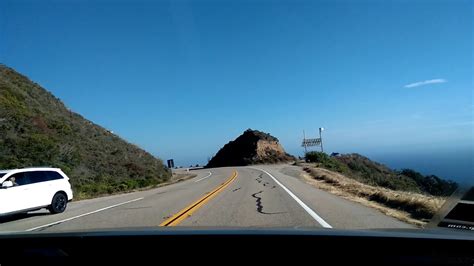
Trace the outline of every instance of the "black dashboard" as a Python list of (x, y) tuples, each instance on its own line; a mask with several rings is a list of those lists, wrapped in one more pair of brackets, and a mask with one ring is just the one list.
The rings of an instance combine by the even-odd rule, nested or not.
[(88, 232), (11, 234), (0, 235), (0, 262), (2, 266), (25, 264), (69, 265), (74, 264), (117, 264), (138, 265), (142, 264), (161, 265), (165, 263), (232, 264), (279, 263), (294, 265), (300, 260), (312, 265), (434, 265), (474, 265), (474, 232), (448, 229), (418, 230), (374, 230), (354, 231), (323, 229), (209, 229), (181, 228), (160, 228), (145, 230), (118, 230)]

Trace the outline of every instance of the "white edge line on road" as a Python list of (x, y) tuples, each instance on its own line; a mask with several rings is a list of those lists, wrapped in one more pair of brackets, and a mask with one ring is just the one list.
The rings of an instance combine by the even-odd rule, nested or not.
[(332, 226), (330, 225), (314, 211), (302, 201), (294, 194), (273, 176), (265, 170), (257, 168), (259, 170), (265, 173), (269, 176), (281, 187), (302, 207), (306, 212), (316, 220), (319, 224), (325, 228), (332, 228)]
[(44, 225), (32, 228), (26, 230), (24, 230), (28, 232), (30, 231), (34, 231), (42, 228), (51, 226), (59, 224), (76, 219), (82, 217), (96, 213), (109, 209), (120, 206), (126, 204), (144, 199), (142, 196), (141, 198), (139, 198), (124, 202), (113, 205), (106, 207), (90, 212), (86, 213), (76, 216), (62, 220), (51, 223)]
[(211, 176), (213, 174), (210, 172), (209, 171), (208, 175), (195, 181), (196, 182), (198, 182), (203, 180)]

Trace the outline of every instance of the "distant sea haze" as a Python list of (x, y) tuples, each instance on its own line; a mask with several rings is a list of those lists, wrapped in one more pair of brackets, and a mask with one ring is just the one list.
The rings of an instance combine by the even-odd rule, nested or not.
[[(406, 168), (412, 169), (425, 175), (435, 175), (443, 179), (470, 184), (474, 185), (474, 150), (467, 147), (466, 149), (440, 152), (427, 152), (392, 152), (380, 153), (365, 151), (361, 151), (341, 152), (344, 153), (358, 153), (376, 162), (381, 163), (390, 168), (396, 170), (400, 170)], [(180, 158), (181, 160), (177, 161), (177, 165), (187, 166), (197, 164), (204, 165), (207, 163), (193, 158)], [(289, 150), (289, 153), (298, 156), (303, 156), (300, 150)]]
[(474, 179), (473, 156), (474, 152), (470, 150), (466, 151), (455, 151), (448, 153), (416, 153), (406, 154), (374, 155), (369, 157), (393, 169), (398, 169), (409, 168), (417, 171), (425, 175), (433, 174), (441, 178), (465, 183), (474, 184)]

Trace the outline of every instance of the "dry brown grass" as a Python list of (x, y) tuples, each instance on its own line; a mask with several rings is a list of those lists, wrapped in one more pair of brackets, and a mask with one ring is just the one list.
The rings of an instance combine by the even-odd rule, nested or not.
[(358, 202), (362, 204), (376, 209), (388, 215), (409, 223), (422, 227), (426, 224), (429, 220), (439, 209), (443, 204), (446, 198), (424, 195), (410, 192), (396, 191), (380, 187), (372, 186), (364, 184), (340, 174), (321, 168), (317, 168), (308, 164), (304, 164), (303, 169), (307, 174), (302, 175), (306, 181), (316, 187), (350, 200)]

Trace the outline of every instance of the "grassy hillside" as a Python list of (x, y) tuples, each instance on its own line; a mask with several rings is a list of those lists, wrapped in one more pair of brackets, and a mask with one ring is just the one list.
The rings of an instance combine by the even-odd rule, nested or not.
[(88, 197), (96, 195), (130, 190), (160, 183), (169, 179), (171, 174), (161, 161), (138, 147), (125, 141), (116, 135), (71, 111), (57, 98), (47, 91), (12, 69), (0, 64), (0, 169), (18, 168), (33, 166), (52, 166), (61, 168), (68, 174), (78, 197)]
[(382, 187), (395, 190), (422, 193), (437, 196), (447, 196), (453, 193), (457, 186), (455, 182), (445, 180), (433, 175), (424, 176), (416, 171), (409, 169), (404, 169), (400, 171), (393, 170), (383, 165), (373, 161), (359, 154), (346, 154), (332, 157), (320, 152), (309, 152), (306, 157), (307, 161), (316, 163), (316, 167), (320, 167), (343, 174), (348, 177), (369, 185)]

